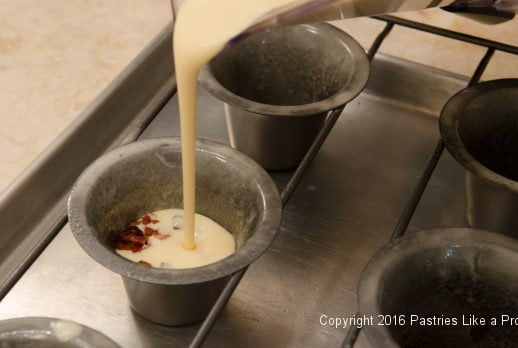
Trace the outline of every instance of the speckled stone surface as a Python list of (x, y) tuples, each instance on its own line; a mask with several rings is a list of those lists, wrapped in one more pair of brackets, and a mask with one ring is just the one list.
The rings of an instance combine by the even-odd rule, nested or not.
[[(487, 49), (478, 46), (402, 27), (396, 26), (380, 48), (380, 51), (398, 57), (464, 75), (471, 75)], [(457, 31), (484, 38), (517, 46), (518, 42), (518, 19), (495, 25), (487, 25), (438, 9), (398, 13), (399, 17), (452, 30)], [(336, 22), (334, 24), (346, 31), (366, 47), (370, 46), (376, 36), (384, 28), (384, 22), (367, 18), (360, 18)], [(482, 79), (484, 80), (507, 77), (518, 77), (518, 57), (510, 54), (496, 52)]]
[[(160, 30), (171, 19), (170, 0), (5, 0), (0, 2), (0, 120), (0, 191), (4, 188), (71, 122)], [(382, 46), (380, 51), (463, 74), (470, 74), (484, 52), (483, 48), (397, 27)], [(495, 26), (486, 26), (437, 9), (404, 14), (408, 18), (513, 44), (518, 46), (518, 20)], [(377, 33), (382, 29), (384, 23), (371, 19), (352, 19), (338, 24), (365, 46), (369, 46)], [(483, 78), (518, 77), (518, 58), (510, 55), (497, 53)]]
[(117, 75), (170, 20), (172, 16), (169, 2), (165, 0), (5, 0), (0, 3), (0, 191), (38, 155)]

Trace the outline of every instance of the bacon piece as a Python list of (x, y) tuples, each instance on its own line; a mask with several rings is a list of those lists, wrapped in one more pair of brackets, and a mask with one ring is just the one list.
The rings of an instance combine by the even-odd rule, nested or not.
[(130, 250), (135, 253), (140, 251), (145, 248), (148, 244), (148, 237), (154, 236), (161, 240), (165, 239), (169, 237), (169, 235), (162, 235), (156, 230), (150, 227), (144, 226), (144, 232), (136, 225), (144, 224), (143, 225), (155, 224), (159, 222), (159, 220), (151, 218), (150, 214), (146, 214), (140, 219), (136, 221), (131, 222), (125, 230), (121, 232), (116, 241), (116, 249), (121, 250)]
[(130, 250), (134, 252), (138, 252), (142, 250), (147, 243), (147, 239), (143, 232), (139, 228), (135, 226), (128, 226), (128, 228), (120, 234), (117, 240), (116, 245), (116, 249), (121, 250)]
[(119, 250), (130, 250), (134, 253), (139, 252), (143, 249), (144, 245), (139, 243), (129, 242), (123, 241), (119, 241), (118, 243), (117, 241), (116, 249)]
[(137, 261), (139, 262), (137, 263), (147, 267), (151, 267), (153, 266), (149, 263), (143, 260), (139, 260), (141, 261)]
[(158, 238), (160, 240), (168, 239), (167, 238), (171, 235), (159, 234), (154, 237)]
[(144, 215), (142, 219), (142, 223), (145, 225), (150, 224), (152, 220), (150, 216), (147, 214), (145, 215)]
[(124, 241), (132, 242), (133, 243), (142, 244), (142, 245), (146, 244), (146, 238), (143, 236), (139, 235), (135, 235), (130, 233), (131, 234), (124, 234), (122, 238), (123, 238)]
[(159, 232), (149, 227), (145, 227), (145, 228), (144, 232), (145, 236), (149, 237), (150, 236), (155, 236), (159, 235)]
[(141, 247), (141, 246), (131, 242), (120, 241), (119, 239), (116, 244), (116, 249), (119, 250), (130, 250), (134, 252), (138, 251)]
[(158, 231), (148, 227), (145, 227), (144, 233), (146, 237), (156, 236), (154, 237), (158, 238), (156, 239), (163, 240), (169, 237), (169, 235), (160, 234)]

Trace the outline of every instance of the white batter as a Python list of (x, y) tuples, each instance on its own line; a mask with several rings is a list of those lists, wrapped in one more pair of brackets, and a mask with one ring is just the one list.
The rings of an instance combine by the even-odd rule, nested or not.
[(50, 327), (58, 340), (62, 342), (68, 342), (75, 338), (79, 337), (83, 331), (83, 327), (73, 322), (62, 320), (57, 320), (50, 323)]
[(195, 218), (196, 231), (195, 232), (196, 246), (195, 250), (188, 250), (183, 247), (184, 227), (183, 211), (178, 209), (169, 209), (148, 214), (152, 221), (146, 224), (141, 221), (136, 225), (143, 233), (146, 227), (157, 231), (160, 235), (151, 235), (147, 237), (148, 244), (142, 250), (135, 252), (131, 250), (117, 250), (118, 254), (132, 261), (148, 264), (154, 267), (181, 269), (198, 267), (218, 261), (234, 253), (235, 249), (235, 242), (233, 236), (224, 228), (209, 218), (196, 213)]
[(219, 52), (229, 40), (236, 36), (250, 25), (258, 18), (274, 9), (294, 1), (295, 0), (183, 0), (176, 21), (174, 31), (174, 58), (179, 101), (182, 149), (183, 191), (185, 218), (185, 231), (183, 245), (188, 250), (197, 249), (198, 237), (195, 233), (195, 200), (195, 137), (197, 76), (200, 68)]

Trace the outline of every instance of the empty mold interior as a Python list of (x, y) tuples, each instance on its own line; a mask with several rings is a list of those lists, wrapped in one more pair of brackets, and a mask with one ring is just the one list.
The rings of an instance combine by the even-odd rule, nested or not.
[(518, 95), (518, 89), (509, 88), (490, 91), (470, 99), (462, 113), (458, 115), (457, 127), (460, 138), (469, 153), (478, 161), (489, 169), (507, 178), (518, 181), (518, 109), (517, 105)]
[[(467, 247), (453, 245), (447, 248), (432, 247), (418, 253), (408, 254), (384, 273), (378, 299), (382, 314), (406, 315), (406, 324), (402, 326), (392, 325), (387, 327), (397, 343), (403, 347), (476, 347), (503, 346), (518, 341), (518, 329), (509, 325), (501, 325), (502, 316), (518, 317), (518, 276), (509, 265), (518, 263), (518, 255), (510, 251), (478, 245)], [(412, 318), (437, 318), (436, 324), (429, 322), (414, 322), (410, 326)], [(473, 318), (485, 318), (485, 324), (480, 326), (472, 322), (468, 325), (463, 325)], [(440, 322), (446, 318), (455, 319), (457, 325)], [(491, 325), (491, 318), (498, 318), (498, 325)]]
[(240, 43), (235, 47), (222, 52), (209, 64), (212, 72), (221, 85), (236, 95), (259, 103), (275, 105), (301, 105), (311, 103), (331, 97), (347, 86), (355, 70), (351, 53), (346, 45), (335, 35), (327, 35), (330, 28), (320, 29), (305, 25), (270, 29), (254, 35)]

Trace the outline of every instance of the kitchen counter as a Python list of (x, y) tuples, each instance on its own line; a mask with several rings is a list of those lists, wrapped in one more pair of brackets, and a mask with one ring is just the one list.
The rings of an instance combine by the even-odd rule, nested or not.
[(172, 16), (168, 0), (6, 0), (0, 2), (0, 120), (0, 191), (6, 187), (118, 74), (168, 22)]
[[(169, 0), (70, 0), (5, 0), (0, 3), (0, 142), (0, 192), (95, 98), (95, 97), (167, 23), (171, 18)], [(471, 73), (484, 52), (482, 48), (403, 28), (396, 28), (379, 50), (389, 54), (467, 75)], [(454, 29), (496, 40), (518, 45), (518, 20), (495, 26), (486, 26), (437, 9), (407, 14), (403, 17)], [(356, 38), (365, 46), (369, 46), (375, 36), (383, 27), (383, 23), (372, 19), (352, 19), (337, 24)], [(497, 53), (483, 79), (518, 76), (518, 57)]]

